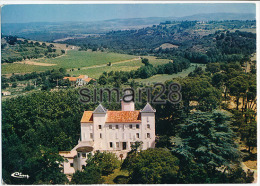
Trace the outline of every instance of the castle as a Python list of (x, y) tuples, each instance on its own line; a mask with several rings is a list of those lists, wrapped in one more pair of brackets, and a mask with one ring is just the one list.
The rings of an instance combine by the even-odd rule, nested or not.
[(106, 151), (115, 153), (118, 157), (125, 158), (127, 154), (131, 149), (132, 144), (137, 141), (143, 141), (142, 148), (143, 150), (155, 147), (155, 108), (154, 110), (148, 102), (142, 110), (135, 110), (134, 102), (127, 102), (121, 101), (121, 111), (109, 111), (100, 104), (94, 111), (84, 111), (81, 121), (81, 136), (77, 145), (70, 151), (60, 151), (59, 154), (69, 161), (63, 162), (63, 172), (66, 174), (73, 174), (77, 170), (81, 171), (84, 166), (86, 166), (87, 153), (94, 153), (98, 151), (102, 152)]

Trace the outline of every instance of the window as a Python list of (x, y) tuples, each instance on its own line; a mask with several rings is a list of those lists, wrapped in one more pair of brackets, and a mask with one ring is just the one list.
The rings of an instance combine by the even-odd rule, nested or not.
[(119, 127), (120, 126), (116, 125), (116, 129), (119, 129)]
[(133, 127), (133, 125), (131, 124), (129, 126), (131, 130)]
[(124, 142), (122, 144), (122, 150), (126, 150), (127, 146), (127, 144), (128, 143)]
[(147, 128), (150, 129), (150, 124), (147, 124)]
[(90, 133), (90, 138), (93, 139), (93, 133)]
[(147, 133), (147, 138), (150, 138), (150, 133)]
[(99, 125), (99, 129), (102, 129), (102, 125)]
[(140, 126), (139, 125), (138, 123), (136, 126), (136, 127), (138, 130)]
[(82, 169), (84, 170), (86, 166), (84, 165), (82, 165)]
[(102, 133), (100, 133), (100, 138), (102, 138)]
[(86, 153), (82, 153), (82, 157), (85, 158), (86, 158)]
[(119, 142), (116, 142), (116, 147), (119, 148)]
[(78, 157), (80, 157), (80, 153), (78, 153)]
[(70, 163), (70, 167), (73, 167), (74, 166), (73, 163)]
[(110, 148), (114, 147), (113, 146), (113, 143), (111, 141), (110, 143)]
[(136, 138), (139, 138), (139, 133), (136, 133)]
[(112, 129), (112, 125), (109, 125), (109, 129)]

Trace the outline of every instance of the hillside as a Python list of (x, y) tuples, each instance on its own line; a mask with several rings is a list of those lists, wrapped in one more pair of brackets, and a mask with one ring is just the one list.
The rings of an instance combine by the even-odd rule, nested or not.
[(106, 49), (110, 51), (135, 55), (156, 55), (157, 57), (168, 58), (170, 59), (174, 56), (179, 56), (187, 58), (192, 62), (204, 63), (220, 61), (228, 61), (230, 57), (236, 57), (236, 60), (241, 60), (244, 55), (249, 55), (255, 52), (256, 46), (255, 37), (256, 39), (256, 34), (250, 32), (238, 31), (241, 29), (255, 30), (255, 21), (212, 21), (208, 22), (188, 21), (166, 21), (166, 22), (141, 29), (135, 30), (126, 30), (112, 31), (104, 35), (100, 35), (99, 37), (92, 37), (90, 36), (86, 38), (65, 40), (64, 43), (80, 46), (82, 51), (88, 49), (99, 50)]
[(65, 54), (67, 50), (76, 49), (77, 49), (77, 47), (64, 44), (47, 43), (45, 42), (35, 41), (22, 39), (15, 36), (2, 36), (1, 45), (1, 55), (2, 53), (1, 63), (12, 63), (16, 62), (23, 63), (30, 63), (30, 60), (33, 59), (50, 58), (54, 58)]
[(159, 24), (166, 21), (195, 21), (193, 20), (202, 21), (212, 21), (235, 20), (255, 20), (255, 15), (251, 14), (219, 13), (212, 13), (210, 14), (197, 14), (189, 16), (181, 17), (156, 17), (140, 18), (120, 19), (106, 20), (102, 21), (88, 22), (43, 22), (21, 23), (2, 23), (2, 33), (5, 35), (15, 35), (29, 39), (43, 41), (48, 41), (50, 42), (59, 39), (70, 37), (75, 37), (79, 36), (82, 37), (86, 37), (90, 34), (103, 34), (108, 32), (112, 30), (121, 30), (138, 29), (143, 28), (154, 25)]

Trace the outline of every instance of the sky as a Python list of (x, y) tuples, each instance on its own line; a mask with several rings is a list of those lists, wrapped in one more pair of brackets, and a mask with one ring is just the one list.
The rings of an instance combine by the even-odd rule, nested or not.
[(94, 21), (114, 19), (139, 18), (152, 17), (180, 17), (187, 16), (195, 14), (204, 13), (219, 13), (223, 12), (228, 13), (251, 13), (255, 14), (256, 10), (254, 3), (218, 3), (190, 4), (184, 3), (186, 4), (105, 4), (63, 5), (6, 5), (2, 7), (1, 16), (2, 23), (17, 23), (40, 22), (53, 22), (76, 21), (84, 22), (85, 21)]

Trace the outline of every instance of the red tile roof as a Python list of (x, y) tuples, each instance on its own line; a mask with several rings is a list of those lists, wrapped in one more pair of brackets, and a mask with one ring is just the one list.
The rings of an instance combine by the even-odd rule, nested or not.
[(85, 79), (84, 80), (84, 81), (89, 82), (92, 80), (96, 80), (91, 78), (87, 78)]
[[(141, 122), (140, 111), (107, 111), (107, 116), (106, 123), (139, 123)], [(93, 123), (93, 115), (92, 111), (85, 111), (82, 117), (81, 122), (82, 123)]]
[(94, 111), (84, 111), (81, 121), (81, 123), (93, 123), (93, 116), (92, 112)]
[(77, 81), (77, 77), (66, 77), (62, 78), (65, 80), (68, 79), (70, 81)]
[(106, 123), (140, 123), (141, 121), (140, 115), (140, 111), (107, 111), (107, 116)]
[(76, 78), (79, 78), (84, 79), (85, 77), (85, 75), (81, 75)]

